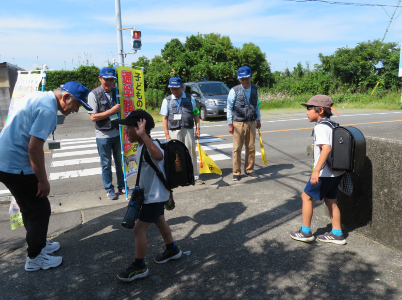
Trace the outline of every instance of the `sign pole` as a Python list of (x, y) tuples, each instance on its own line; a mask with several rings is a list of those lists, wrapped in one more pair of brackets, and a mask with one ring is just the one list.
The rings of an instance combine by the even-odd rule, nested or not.
[(120, 0), (115, 0), (116, 20), (116, 25), (118, 48), (119, 64), (120, 66), (124, 66), (123, 46), (122, 30), (121, 13), (120, 4)]

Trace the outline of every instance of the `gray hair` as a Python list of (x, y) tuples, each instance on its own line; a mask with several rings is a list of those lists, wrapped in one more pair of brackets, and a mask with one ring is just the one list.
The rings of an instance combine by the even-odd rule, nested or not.
[(55, 94), (56, 93), (61, 97), (62, 97), (66, 94), (68, 93), (69, 95), (69, 97), (67, 103), (69, 103), (74, 101), (81, 102), (78, 99), (78, 98), (66, 91), (60, 88), (58, 88), (55, 90)]

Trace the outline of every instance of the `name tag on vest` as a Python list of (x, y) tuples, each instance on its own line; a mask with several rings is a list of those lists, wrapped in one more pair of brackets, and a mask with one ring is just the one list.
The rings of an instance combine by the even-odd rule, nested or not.
[(181, 120), (182, 118), (182, 114), (174, 114), (174, 120)]
[(118, 114), (114, 114), (109, 117), (111, 121), (120, 119), (118, 118)]

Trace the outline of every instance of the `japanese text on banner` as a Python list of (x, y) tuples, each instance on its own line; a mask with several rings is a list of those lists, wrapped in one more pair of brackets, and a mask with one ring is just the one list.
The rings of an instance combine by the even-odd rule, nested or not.
[[(142, 71), (129, 68), (130, 67), (118, 67), (116, 70), (118, 78), (118, 82), (121, 108), (121, 118), (125, 118), (130, 112), (136, 109), (145, 109), (144, 84), (144, 80)], [(131, 176), (137, 174), (137, 166), (136, 162), (137, 148), (137, 143), (131, 144), (129, 141), (125, 131), (125, 126), (121, 126), (121, 131), (120, 133), (122, 137), (124, 156), (124, 170), (126, 173), (126, 178)]]

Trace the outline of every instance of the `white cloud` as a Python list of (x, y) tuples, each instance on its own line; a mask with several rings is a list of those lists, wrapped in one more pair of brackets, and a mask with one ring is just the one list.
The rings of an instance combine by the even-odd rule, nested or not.
[(0, 30), (11, 30), (22, 29), (25, 31), (38, 30), (36, 29), (51, 30), (68, 28), (64, 23), (58, 20), (50, 20), (48, 19), (44, 20), (41, 18), (37, 18), (30, 16), (25, 17), (21, 16), (17, 18), (1, 18), (0, 26)]

